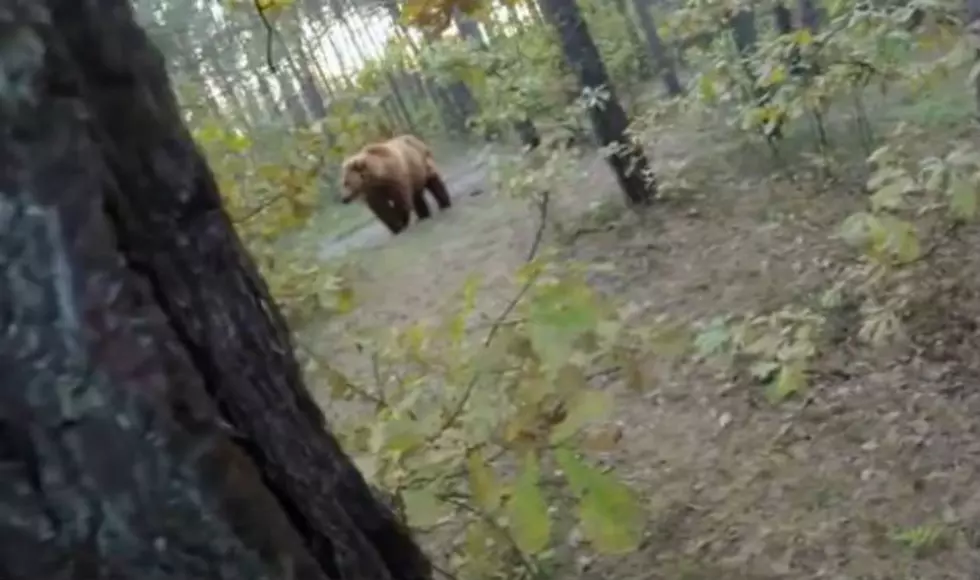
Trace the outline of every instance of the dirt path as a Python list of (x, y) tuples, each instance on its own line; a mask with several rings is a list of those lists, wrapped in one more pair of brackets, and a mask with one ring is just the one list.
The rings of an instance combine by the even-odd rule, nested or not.
[[(975, 289), (980, 258), (955, 258), (941, 296), (918, 327), (914, 341), (896, 355), (881, 356), (846, 340), (821, 358), (806, 397), (777, 407), (764, 402), (760, 386), (734, 380), (728, 370), (697, 365), (665, 366), (652, 359), (643, 370), (643, 392), (628, 391), (621, 380), (610, 376), (605, 387), (618, 395), (625, 445), (610, 458), (648, 501), (651, 532), (643, 551), (630, 557), (595, 561), (580, 577), (671, 580), (764, 579), (968, 579), (980, 571), (980, 496), (974, 483), (980, 479), (980, 369), (978, 328), (980, 299)], [(849, 253), (831, 236), (839, 221), (864, 201), (840, 186), (831, 191), (806, 191), (747, 175), (745, 152), (707, 135), (685, 136), (683, 141), (655, 144), (660, 166), (696, 153), (699, 179), (686, 199), (657, 207), (641, 217), (623, 213), (609, 229), (581, 237), (565, 254), (568, 259), (613, 266), (593, 275), (592, 283), (601, 291), (635, 307), (637, 321), (664, 312), (688, 322), (719, 314), (760, 311), (807, 299), (836, 278)], [(495, 313), (513, 294), (513, 272), (522, 264), (535, 227), (535, 218), (525, 205), (488, 192), (413, 228), (396, 239), (368, 227), (345, 245), (365, 272), (355, 288), (361, 308), (334, 321), (319, 335), (344, 370), (366, 372), (364, 357), (351, 346), (351, 337), (364, 328), (385, 328), (441, 314), (468, 277), (478, 273), (486, 282), (480, 309)], [(582, 162), (583, 179), (575, 190), (560, 192), (564, 220), (616, 195), (614, 182), (600, 161)], [(471, 171), (453, 187), (483, 179), (480, 171)], [(921, 538), (939, 538), (924, 551), (916, 542)]]

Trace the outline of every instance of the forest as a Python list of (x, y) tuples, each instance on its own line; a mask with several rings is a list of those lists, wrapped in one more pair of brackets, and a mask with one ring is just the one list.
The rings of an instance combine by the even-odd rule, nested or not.
[[(221, 299), (197, 293), (187, 279), (227, 290), (260, 287), (227, 251), (193, 265), (172, 257), (176, 294), (157, 298), (170, 316), (189, 319), (184, 344), (211, 344), (218, 371), (243, 378), (263, 376), (296, 401), (288, 437), (270, 421), (253, 433), (228, 435), (261, 447), (332, 448), (298, 384), (304, 384), (336, 441), (385, 508), (357, 516), (383, 527), (389, 509), (432, 563), (431, 577), (451, 579), (594, 579), (972, 578), (980, 565), (980, 429), (974, 424), (980, 403), (980, 259), (968, 249), (980, 245), (980, 0), (490, 0), (131, 0), (136, 19), (161, 55), (183, 120), (213, 175), (221, 205), (283, 316), (221, 333), (193, 324), (194, 308), (224, 312)], [(454, 203), (394, 236), (361, 203), (341, 204), (341, 163), (364, 146), (399, 134), (413, 134), (430, 145)], [(342, 562), (318, 577), (300, 556), (295, 578), (423, 578), (402, 535), (370, 536), (391, 575), (343, 559), (337, 546), (364, 554), (357, 539), (330, 548), (296, 525), (314, 559)], [(150, 171), (182, 192), (179, 167), (139, 165), (125, 151), (151, 145), (151, 109), (112, 117), (125, 104), (107, 89), (95, 116), (122, 151), (109, 164), (119, 172)], [(130, 269), (167, 266), (166, 244), (134, 225), (141, 203), (112, 201), (106, 205)], [(269, 487), (322, 496), (317, 517), (329, 522), (331, 501), (369, 502), (358, 489), (313, 481), (257, 462)], [(0, 47), (0, 119), (13, 124), (10, 94), (32, 53)], [(211, 392), (233, 430), (264, 412), (286, 413), (273, 396), (230, 403)], [(265, 309), (259, 302), (227, 310), (229, 326)], [(80, 56), (77, 66), (92, 78), (114, 79)], [(230, 344), (255, 349), (255, 359), (220, 350)], [(71, 27), (68, 9), (52, 9), (56, 26)], [(249, 528), (287, 529), (278, 515)], [(143, 224), (165, 238), (169, 227), (148, 218)], [(253, 473), (229, 459), (228, 473)], [(229, 572), (227, 578), (285, 577)], [(185, 235), (174, 234), (173, 248), (187, 248)], [(11, 33), (4, 46), (29, 46)], [(313, 451), (296, 461), (320, 462)]]

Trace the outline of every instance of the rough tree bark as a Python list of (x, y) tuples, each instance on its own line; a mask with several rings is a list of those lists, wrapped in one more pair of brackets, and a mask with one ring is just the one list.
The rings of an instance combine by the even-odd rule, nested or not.
[(656, 184), (651, 167), (641, 147), (627, 134), (628, 124), (627, 116), (618, 99), (598, 50), (575, 0), (540, 0), (540, 7), (545, 17), (557, 31), (565, 60), (575, 73), (583, 90), (590, 91), (604, 90), (608, 92), (609, 99), (599, 106), (589, 107), (589, 114), (596, 136), (603, 147), (615, 146), (613, 152), (606, 157), (629, 203), (642, 204), (649, 202), (656, 193)]
[(0, 576), (6, 580), (120, 580), (429, 579), (430, 565), (401, 525), (373, 498), (366, 483), (326, 429), (322, 415), (303, 385), (284, 322), (223, 211), (212, 175), (181, 121), (161, 57), (134, 22), (127, 0), (6, 0), (0, 13), (0, 160), (0, 417)]

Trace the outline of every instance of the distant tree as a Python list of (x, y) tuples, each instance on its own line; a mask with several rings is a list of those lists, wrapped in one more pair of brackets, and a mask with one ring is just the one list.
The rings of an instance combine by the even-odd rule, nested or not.
[(659, 34), (651, 11), (653, 7), (653, 0), (633, 0), (633, 5), (639, 25), (646, 39), (647, 49), (660, 71), (661, 77), (668, 95), (673, 96), (679, 96), (684, 92), (677, 75), (675, 64), (665, 47)]
[[(975, 37), (974, 40), (980, 39), (980, 0), (966, 0), (965, 10), (966, 14), (967, 29), (967, 33)], [(980, 75), (974, 75), (972, 80), (977, 119), (980, 120)], [(980, 48), (975, 51), (975, 59), (980, 63)]]
[(4, 40), (0, 56), (5, 81), (0, 84), (0, 154), (4, 160), (0, 193), (0, 375), (0, 470), (0, 569), (4, 580), (220, 580), (325, 579), (421, 580), (430, 578), (430, 564), (394, 515), (379, 502), (326, 427), (323, 416), (303, 384), (283, 318), (223, 210), (213, 176), (182, 123), (162, 58), (135, 24), (128, 0), (9, 0), (4, 3)]
[[(481, 50), (488, 50), (487, 43), (479, 29), (479, 24), (456, 9), (453, 15), (454, 23), (462, 38), (476, 46)], [(531, 149), (537, 148), (541, 142), (540, 134), (532, 121), (529, 117), (525, 116), (513, 123), (514, 130), (523, 145)]]
[(599, 52), (580, 10), (575, 0), (540, 0), (539, 4), (545, 18), (557, 31), (565, 59), (575, 74), (583, 91), (589, 93), (606, 92), (607, 98), (602, 102), (588, 108), (595, 135), (603, 147), (613, 146), (614, 150), (607, 158), (628, 201), (634, 204), (648, 203), (656, 192), (656, 184), (651, 167), (641, 147), (627, 134), (628, 118), (617, 96)]

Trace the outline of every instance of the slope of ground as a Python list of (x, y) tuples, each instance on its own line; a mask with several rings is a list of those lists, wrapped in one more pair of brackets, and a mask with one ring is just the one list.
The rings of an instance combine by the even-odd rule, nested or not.
[[(765, 401), (759, 386), (733, 379), (729, 370), (702, 365), (647, 365), (643, 392), (629, 391), (614, 374), (603, 379), (621, 401), (618, 418), (624, 429), (623, 447), (609, 458), (649, 503), (651, 533), (641, 552), (621, 559), (583, 561), (579, 577), (680, 580), (811, 578), (915, 579), (974, 578), (980, 568), (980, 433), (980, 364), (976, 328), (980, 306), (976, 283), (980, 258), (963, 256), (978, 241), (968, 235), (939, 252), (930, 271), (919, 275), (916, 307), (909, 316), (910, 340), (885, 354), (857, 345), (849, 331), (820, 357), (806, 396), (775, 407)], [(795, 184), (763, 177), (772, 166), (751, 159), (766, 150), (719, 140), (717, 134), (686, 131), (679, 137), (667, 134), (651, 147), (661, 168), (684, 158), (693, 164), (688, 173), (699, 177), (682, 192), (640, 215), (603, 208), (605, 219), (597, 219), (596, 203), (615, 199), (615, 183), (599, 159), (582, 160), (583, 180), (575, 190), (561, 191), (561, 219), (593, 224), (561, 251), (570, 259), (611, 265), (591, 280), (600, 291), (635, 306), (638, 319), (660, 311), (691, 322), (719, 314), (753, 312), (809, 300), (832, 283), (850, 254), (832, 235), (842, 218), (863, 205), (859, 179), (842, 176), (831, 182), (802, 179)], [(481, 310), (497, 312), (513, 293), (512, 275), (524, 260), (536, 226), (536, 215), (524, 205), (489, 191), (374, 247), (350, 254), (364, 274), (357, 280), (358, 311), (332, 321), (321, 333), (338, 365), (355, 371), (366, 363), (349, 341), (359, 328), (387, 327), (441, 314), (470, 274), (482, 274), (488, 288)], [(855, 322), (842, 315), (842, 326)]]

